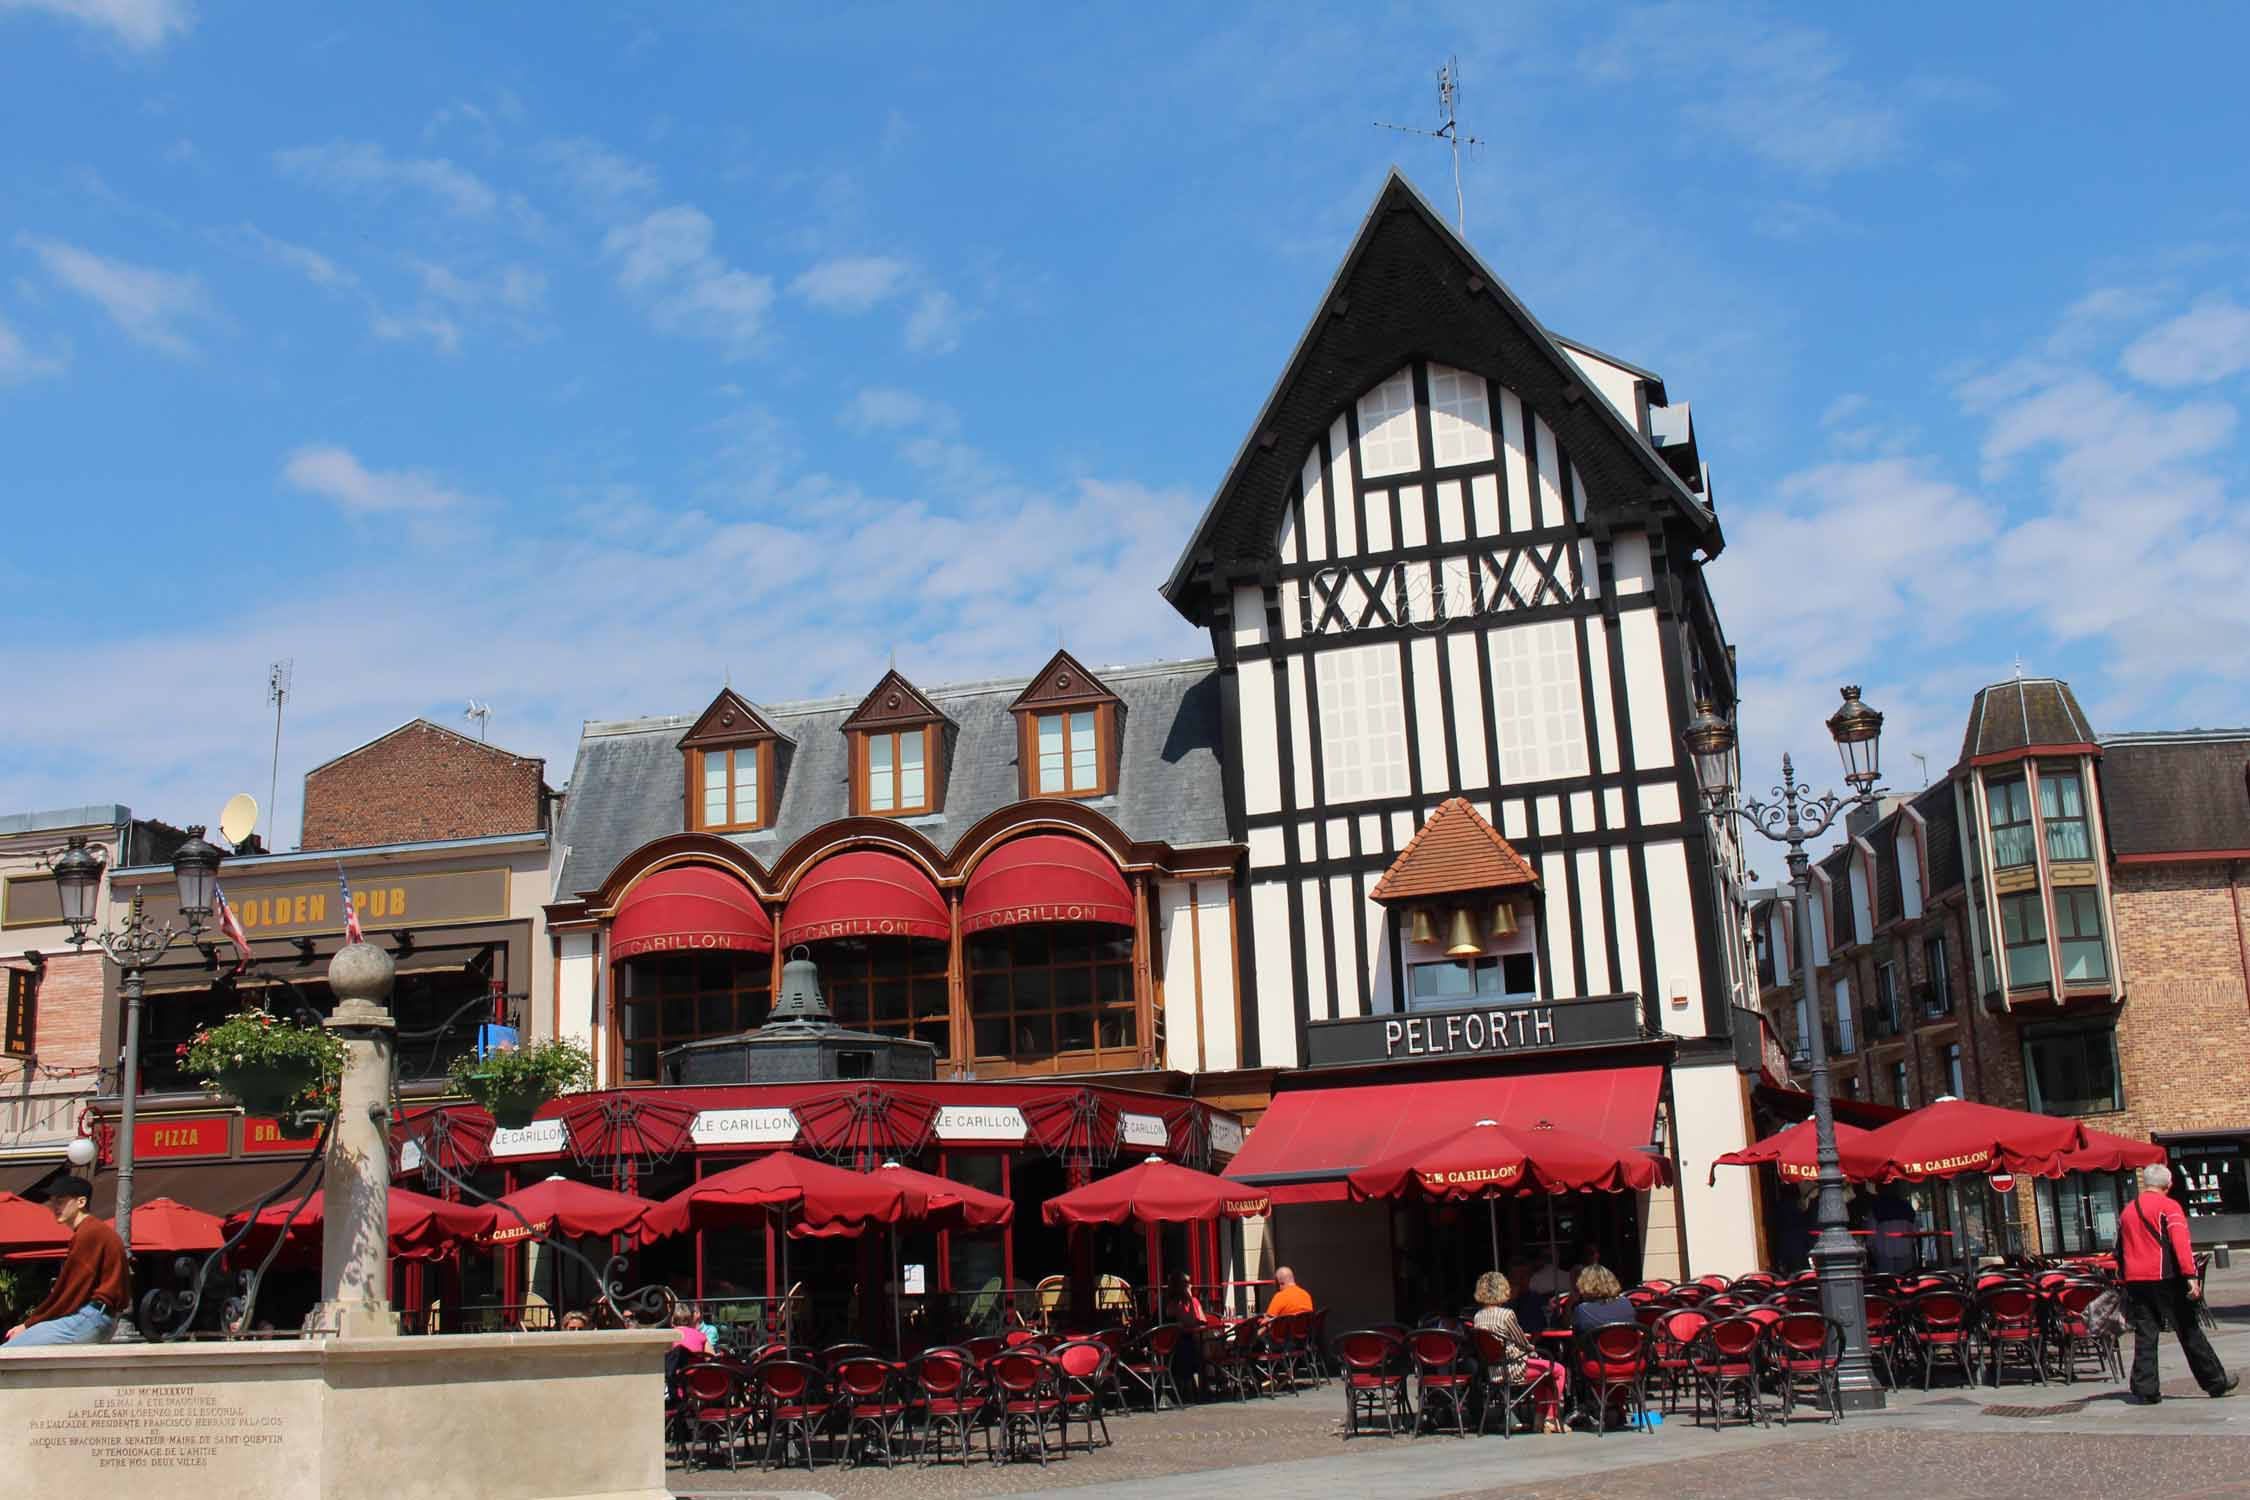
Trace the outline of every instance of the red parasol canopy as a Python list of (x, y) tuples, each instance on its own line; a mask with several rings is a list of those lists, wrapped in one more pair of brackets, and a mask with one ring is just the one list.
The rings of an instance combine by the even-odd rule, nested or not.
[(2137, 1140), (2082, 1126), (2087, 1145), (2062, 1157), (2059, 1165), (2063, 1172), (2115, 1172), (2158, 1164), (2167, 1160), (2166, 1148), (2144, 1140)]
[(0, 1253), (40, 1255), (45, 1254), (59, 1255), (65, 1251), (71, 1238), (70, 1232), (62, 1227), (45, 1204), (33, 1202), (12, 1193), (0, 1192)]
[(1669, 1180), (1668, 1160), (1635, 1149), (1621, 1149), (1595, 1137), (1545, 1124), (1520, 1129), (1485, 1119), (1350, 1174), (1347, 1185), (1354, 1200), (1399, 1197), (1417, 1193), (1436, 1198), (1458, 1200), (1531, 1192), (1614, 1191), (1653, 1188)]
[[(1011, 1224), (1016, 1205), (1008, 1199), (956, 1181), (907, 1168), (888, 1161), (867, 1175), (880, 1182), (925, 1194), (928, 1206), (920, 1221), (932, 1228), (977, 1231)], [(800, 1224), (789, 1232), (797, 1238), (825, 1238), (857, 1233), (857, 1227), (820, 1228)]]
[[(1709, 1180), (1715, 1182), (1718, 1165), (1749, 1166), (1771, 1164), (1785, 1181), (1810, 1182), (1818, 1179), (1815, 1121), (1807, 1120), (1791, 1126), (1739, 1150), (1714, 1158)], [(1838, 1121), (1834, 1127), (1840, 1158), (1847, 1142), (1857, 1142), (1869, 1132)]]
[(1862, 1181), (1917, 1181), (1960, 1175), (2006, 1171), (2035, 1176), (2057, 1176), (2064, 1170), (2063, 1157), (2086, 1146), (2086, 1131), (2075, 1121), (1956, 1099), (1942, 1099), (1867, 1133), (1839, 1151), (1846, 1176)]
[(856, 1162), (864, 1155), (879, 1160), (886, 1154), (913, 1154), (922, 1150), (932, 1138), (940, 1106), (935, 1099), (874, 1084), (862, 1084), (792, 1105), (792, 1110), (799, 1122), (799, 1142), (829, 1157)]
[(857, 1234), (873, 1224), (920, 1220), (929, 1213), (928, 1197), (920, 1190), (870, 1174), (856, 1173), (783, 1150), (696, 1182), (649, 1212), (643, 1231), (653, 1237), (708, 1227), (763, 1224), (771, 1211), (790, 1214), (819, 1234)]
[[(438, 1260), (456, 1245), (488, 1233), (493, 1227), (494, 1211), (490, 1207), (454, 1203), (395, 1187), (388, 1191), (388, 1249), (392, 1258)], [(304, 1199), (293, 1220), (289, 1217), (295, 1202), (276, 1202), (257, 1214), (253, 1229), (229, 1256), (261, 1257), (287, 1222), (285, 1242), (292, 1250), (309, 1251), (320, 1243), (324, 1209), (324, 1194), (317, 1190)], [(239, 1214), (226, 1220), (229, 1233), (249, 1222), (248, 1216)]]
[(131, 1241), (133, 1254), (200, 1254), (219, 1249), (224, 1241), (224, 1224), (219, 1216), (185, 1205), (167, 1197), (159, 1197), (133, 1207)]
[(1051, 1199), (1043, 1206), (1043, 1217), (1049, 1225), (1120, 1224), (1130, 1219), (1145, 1226), (1159, 1223), (1206, 1222), (1225, 1217), (1243, 1217), (1266, 1214), (1271, 1200), (1261, 1189), (1150, 1157), (1143, 1163), (1089, 1183)]
[(568, 1237), (626, 1235), (645, 1242), (644, 1220), (658, 1205), (652, 1200), (552, 1175), (494, 1201), (492, 1229), (479, 1239), (490, 1245), (514, 1244), (537, 1236), (556, 1234)]

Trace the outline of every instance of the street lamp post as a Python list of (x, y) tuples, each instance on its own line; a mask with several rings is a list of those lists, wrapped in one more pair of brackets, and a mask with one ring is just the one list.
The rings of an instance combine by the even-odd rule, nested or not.
[(147, 920), (141, 892), (136, 890), (125, 924), (113, 932), (91, 933), (104, 866), (84, 836), (71, 836), (65, 852), (54, 861), (52, 871), (73, 948), (80, 950), (91, 940), (121, 969), (124, 1022), (120, 1133), (116, 1151), (116, 1229), (129, 1255), (131, 1247), (134, 1170), (134, 1143), (145, 969), (156, 962), (179, 938), (197, 938), (213, 908), (216, 875), (224, 854), (203, 838), (203, 825), (187, 828), (187, 838), (173, 856), (180, 929)]
[(1732, 818), (1787, 849), (1797, 941), (1797, 965), (1803, 987), (1817, 1151), (1818, 1235), (1813, 1254), (1825, 1314), (1842, 1328), (1844, 1347), (1837, 1374), (1844, 1407), (1861, 1410), (1883, 1407), (1885, 1390), (1875, 1377), (1867, 1339), (1863, 1273), (1865, 1256), (1850, 1236), (1845, 1187), (1836, 1140), (1826, 1029), (1818, 992), (1810, 908), (1810, 862), (1804, 848), (1848, 811), (1876, 806), (1882, 715), (1862, 702), (1858, 686), (1843, 687), (1844, 704), (1827, 722), (1843, 763), (1849, 795), (1817, 794), (1798, 784), (1789, 755), (1782, 757), (1782, 782), (1769, 802), (1740, 801), (1731, 785), (1735, 729), (1704, 700), (1683, 733), (1713, 820)]

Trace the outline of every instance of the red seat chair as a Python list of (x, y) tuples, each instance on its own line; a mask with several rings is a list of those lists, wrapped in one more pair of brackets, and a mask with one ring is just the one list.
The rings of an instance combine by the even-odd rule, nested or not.
[(1700, 1426), (1705, 1398), (1709, 1400), (1714, 1427), (1724, 1429), (1728, 1394), (1737, 1397), (1748, 1419), (1765, 1426), (1767, 1417), (1759, 1391), (1764, 1372), (1762, 1356), (1763, 1334), (1758, 1325), (1745, 1317), (1714, 1320), (1702, 1330), (1689, 1350), (1689, 1365), (1696, 1386), (1695, 1419)]
[(1003, 1337), (987, 1335), (968, 1339), (961, 1345), (980, 1366), (1007, 1347), (1007, 1342)]
[(729, 1470), (737, 1468), (740, 1448), (758, 1411), (747, 1390), (741, 1369), (722, 1361), (704, 1360), (683, 1366), (678, 1377), (681, 1396), (679, 1415), (683, 1460), (691, 1458), (693, 1444), (701, 1442), (707, 1467), (713, 1460), (718, 1446), (723, 1444)]
[(812, 1446), (813, 1437), (827, 1419), (830, 1411), (825, 1375), (816, 1365), (800, 1360), (768, 1359), (752, 1368), (752, 1379), (758, 1417), (767, 1435), (760, 1462), (767, 1467), (775, 1467), (775, 1447), (779, 1445), (781, 1466), (788, 1465), (792, 1444), (802, 1451), (808, 1470), (817, 1465)]
[(1408, 1335), (1407, 1348), (1420, 1389), (1420, 1419), (1415, 1427), (1418, 1434), (1424, 1426), (1440, 1426), (1449, 1414), (1456, 1436), (1467, 1436), (1466, 1401), (1475, 1386), (1474, 1370), (1466, 1341), (1458, 1334), (1446, 1329), (1420, 1329)]
[(1978, 1299), (1978, 1331), (1988, 1369), (1988, 1382), (1997, 1388), (2005, 1367), (2016, 1363), (2035, 1375), (2041, 1384), (2048, 1383), (2044, 1357), (2045, 1335), (2040, 1299), (2030, 1287), (2019, 1284), (2002, 1284), (1984, 1291)]
[(1871, 1362), (1879, 1363), (1885, 1386), (1896, 1387), (1895, 1362), (1899, 1334), (1899, 1323), (1895, 1301), (1890, 1296), (1869, 1293), (1864, 1300), (1866, 1329)]
[(926, 1465), (934, 1455), (941, 1464), (947, 1455), (949, 1437), (965, 1468), (971, 1455), (973, 1434), (981, 1428), (985, 1432), (987, 1458), (991, 1455), (989, 1407), (985, 1390), (973, 1359), (965, 1348), (937, 1348), (923, 1353), (908, 1365), (908, 1378), (919, 1394), (922, 1425), (917, 1461)]
[[(1002, 1448), (1013, 1458), (1033, 1451), (1044, 1468), (1049, 1450), (1046, 1434), (1049, 1425), (1060, 1427), (1064, 1406), (1061, 1387), (1061, 1371), (1051, 1356), (1019, 1348), (1005, 1351), (990, 1360), (987, 1369), (995, 1389), (994, 1397), (1002, 1429)], [(1063, 1445), (1062, 1456), (1067, 1458), (1067, 1444)]]
[(1335, 1351), (1347, 1399), (1347, 1439), (1358, 1435), (1363, 1414), (1371, 1425), (1380, 1415), (1387, 1435), (1396, 1434), (1398, 1417), (1411, 1414), (1408, 1396), (1408, 1365), (1402, 1341), (1387, 1332), (1371, 1329), (1348, 1332), (1338, 1338)]
[(2097, 1282), (2067, 1282), (2055, 1290), (2049, 1303), (2048, 1332), (2066, 1380), (2075, 1383), (2081, 1365), (2090, 1358), (2094, 1363), (2093, 1374), (2098, 1378), (2113, 1378), (2122, 1383), (2126, 1378), (2119, 1338), (2096, 1330), (2090, 1310), (2096, 1299), (2113, 1290)]
[(1499, 1414), (1503, 1439), (1512, 1436), (1515, 1422), (1520, 1416), (1531, 1430), (1538, 1431), (1540, 1424), (1537, 1412), (1540, 1384), (1549, 1378), (1543, 1375), (1519, 1386), (1512, 1375), (1508, 1347), (1497, 1334), (1485, 1329), (1472, 1327), (1468, 1338), (1482, 1372), (1482, 1400), (1477, 1435), (1487, 1435), (1493, 1415)]
[(1684, 1388), (1692, 1392), (1695, 1378), (1690, 1365), (1690, 1351), (1712, 1317), (1700, 1308), (1676, 1308), (1667, 1311), (1652, 1329), (1652, 1382), (1661, 1383), (1664, 1389), (1664, 1409), (1668, 1412), (1676, 1409), (1678, 1395)]
[(843, 1444), (842, 1458), (864, 1465), (872, 1453), (879, 1453), (886, 1468), (895, 1458), (894, 1437), (900, 1434), (906, 1410), (899, 1366), (871, 1355), (848, 1355), (836, 1361), (831, 1378), (834, 1386), (833, 1419), (841, 1425)]
[(1974, 1384), (1972, 1361), (1973, 1308), (1968, 1298), (1952, 1290), (1931, 1290), (1917, 1295), (1909, 1306), (1908, 1336), (1922, 1371), (1922, 1388), (1927, 1391), (1938, 1359), (1945, 1358), (1958, 1365), (1964, 1384)]
[(1118, 1370), (1149, 1398), (1151, 1413), (1159, 1410), (1167, 1394), (1175, 1408), (1183, 1405), (1172, 1366), (1185, 1330), (1178, 1324), (1161, 1324), (1149, 1330), (1119, 1363)]
[(1654, 1432), (1647, 1418), (1646, 1387), (1651, 1368), (1651, 1333), (1636, 1322), (1607, 1324), (1582, 1332), (1578, 1340), (1579, 1392), (1600, 1432), (1605, 1434), (1612, 1405), (1629, 1421), (1636, 1417), (1643, 1432)]
[(1204, 1345), (1205, 1369), (1218, 1379), (1238, 1402), (1261, 1392), (1259, 1360), (1263, 1345), (1262, 1332), (1257, 1320), (1251, 1318), (1223, 1331), (1214, 1330)]
[(1780, 1387), (1783, 1421), (1791, 1419), (1798, 1395), (1807, 1390), (1824, 1404), (1830, 1420), (1841, 1420), (1842, 1410), (1838, 1371), (1844, 1348), (1842, 1325), (1820, 1313), (1798, 1312), (1776, 1317), (1768, 1326), (1767, 1359)]
[(1058, 1369), (1063, 1403), (1060, 1422), (1064, 1448), (1068, 1449), (1070, 1424), (1074, 1417), (1086, 1427), (1086, 1447), (1092, 1451), (1094, 1427), (1099, 1426), (1104, 1447), (1112, 1443), (1103, 1406), (1113, 1378), (1113, 1353), (1100, 1340), (1064, 1340), (1051, 1354)]

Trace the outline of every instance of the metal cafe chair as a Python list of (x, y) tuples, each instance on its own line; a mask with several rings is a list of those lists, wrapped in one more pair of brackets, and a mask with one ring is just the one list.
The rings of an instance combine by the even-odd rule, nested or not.
[(1695, 1422), (1700, 1426), (1704, 1401), (1709, 1399), (1714, 1427), (1723, 1429), (1729, 1393), (1738, 1398), (1749, 1419), (1766, 1426), (1767, 1419), (1759, 1388), (1764, 1374), (1762, 1357), (1763, 1334), (1758, 1324), (1740, 1317), (1720, 1319), (1707, 1325), (1697, 1336), (1689, 1351), (1689, 1365), (1696, 1382)]
[(1838, 1371), (1844, 1347), (1842, 1324), (1819, 1313), (1799, 1312), (1780, 1317), (1768, 1328), (1768, 1364), (1777, 1378), (1784, 1422), (1792, 1418), (1798, 1394), (1806, 1389), (1826, 1406), (1829, 1421), (1841, 1421), (1842, 1411)]
[(842, 1442), (840, 1461), (850, 1461), (856, 1452), (858, 1464), (865, 1465), (871, 1452), (879, 1452), (886, 1469), (895, 1457), (894, 1437), (901, 1435), (907, 1406), (900, 1390), (901, 1367), (873, 1356), (848, 1356), (835, 1363), (832, 1374), (835, 1392), (831, 1419), (840, 1426)]
[(1871, 1362), (1879, 1363), (1884, 1384), (1888, 1387), (1896, 1387), (1895, 1365), (1900, 1329), (1896, 1300), (1892, 1296), (1871, 1292), (1864, 1298), (1866, 1333)]
[(1086, 1448), (1092, 1450), (1094, 1428), (1099, 1425), (1104, 1447), (1113, 1442), (1106, 1424), (1105, 1401), (1113, 1382), (1114, 1355), (1107, 1345), (1095, 1339), (1065, 1340), (1051, 1354), (1058, 1368), (1063, 1402), (1060, 1421), (1064, 1448), (1068, 1450), (1070, 1424), (1074, 1417), (1086, 1427)]
[(1691, 1368), (1690, 1351), (1703, 1330), (1713, 1319), (1699, 1307), (1669, 1309), (1651, 1328), (1652, 1360), (1651, 1382), (1662, 1384), (1666, 1412), (1676, 1410), (1678, 1398), (1683, 1389), (1689, 1391), (1692, 1407), (1694, 1375)]
[[(1012, 1458), (1024, 1452), (1026, 1435), (1043, 1468), (1047, 1462), (1048, 1446), (1045, 1432), (1050, 1424), (1060, 1427), (1064, 1409), (1061, 1388), (1061, 1371), (1051, 1356), (1020, 1348), (1005, 1351), (990, 1360), (987, 1371), (995, 1387), (994, 1397), (1001, 1426), (1003, 1448)], [(1062, 1456), (1067, 1458), (1067, 1443), (1063, 1445)]]
[(1420, 1392), (1420, 1418), (1415, 1429), (1418, 1434), (1426, 1426), (1441, 1428), (1445, 1415), (1449, 1413), (1455, 1436), (1467, 1436), (1466, 1400), (1476, 1384), (1467, 1341), (1460, 1334), (1443, 1328), (1424, 1328), (1409, 1334), (1407, 1351), (1412, 1360)]
[(973, 1434), (981, 1428), (986, 1433), (986, 1456), (992, 1457), (988, 1395), (976, 1364), (965, 1348), (945, 1347), (925, 1351), (907, 1366), (907, 1377), (918, 1393), (921, 1431), (916, 1460), (926, 1466), (934, 1458), (941, 1463), (946, 1459), (949, 1437), (965, 1468), (971, 1456)]
[(2113, 1378), (2122, 1383), (2126, 1377), (2120, 1339), (2095, 1329), (2089, 1309), (2095, 1300), (2111, 1289), (2096, 1281), (2065, 1282), (2052, 1293), (2048, 1306), (2048, 1334), (2066, 1380), (2075, 1384), (2082, 1364), (2092, 1359), (2095, 1378)]
[(1390, 1334), (1374, 1328), (1347, 1332), (1337, 1339), (1335, 1350), (1347, 1399), (1347, 1439), (1359, 1435), (1362, 1416), (1371, 1425), (1380, 1416), (1386, 1434), (1395, 1436), (1399, 1417), (1412, 1415), (1408, 1394), (1408, 1371), (1402, 1341)]
[(1964, 1384), (1975, 1385), (1971, 1348), (1973, 1308), (1968, 1296), (1948, 1289), (1922, 1292), (1909, 1304), (1907, 1333), (1922, 1371), (1922, 1389), (1928, 1390), (1936, 1361), (1942, 1352), (1958, 1365)]
[(1130, 1379), (1148, 1398), (1151, 1413), (1161, 1409), (1164, 1400), (1168, 1395), (1174, 1408), (1184, 1406), (1174, 1375), (1173, 1364), (1184, 1330), (1180, 1325), (1167, 1323), (1150, 1328), (1134, 1345), (1118, 1366), (1122, 1375)]
[(740, 1370), (720, 1362), (702, 1361), (682, 1367), (677, 1378), (681, 1401), (677, 1416), (683, 1462), (692, 1466), (694, 1444), (702, 1445), (706, 1468), (713, 1465), (719, 1445), (723, 1445), (730, 1471), (738, 1466), (739, 1449), (757, 1410), (748, 1397)]
[(1477, 1431), (1479, 1436), (1486, 1435), (1495, 1412), (1499, 1415), (1503, 1439), (1511, 1437), (1517, 1420), (1521, 1418), (1532, 1431), (1540, 1427), (1537, 1411), (1540, 1384), (1554, 1377), (1542, 1374), (1521, 1385), (1516, 1384), (1511, 1370), (1508, 1347), (1498, 1335), (1486, 1329), (1472, 1327), (1469, 1337), (1483, 1372), (1482, 1400)]
[(798, 1360), (769, 1359), (753, 1367), (751, 1377), (766, 1438), (761, 1459), (762, 1467), (775, 1468), (775, 1448), (780, 1448), (780, 1466), (787, 1466), (793, 1443), (803, 1454), (807, 1469), (817, 1466), (812, 1440), (831, 1413), (825, 1374), (815, 1365)]
[(1629, 1420), (1637, 1414), (1642, 1431), (1652, 1433), (1646, 1402), (1646, 1385), (1651, 1365), (1650, 1331), (1636, 1322), (1599, 1325), (1582, 1333), (1578, 1341), (1578, 1369), (1581, 1400), (1588, 1404), (1598, 1434), (1606, 1434), (1612, 1399), (1621, 1397), (1618, 1410)]
[(2044, 1355), (2045, 1331), (2039, 1297), (2029, 1286), (2008, 1283), (1981, 1292), (1977, 1300), (1978, 1333), (1988, 1369), (1988, 1383), (1999, 1387), (2003, 1369), (2010, 1364), (2022, 1365), (2043, 1384), (2047, 1383)]

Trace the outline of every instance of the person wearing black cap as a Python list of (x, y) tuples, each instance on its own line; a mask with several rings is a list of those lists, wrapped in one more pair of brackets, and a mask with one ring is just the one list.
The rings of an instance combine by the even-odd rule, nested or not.
[(9, 1332), (0, 1354), (33, 1347), (107, 1342), (130, 1299), (129, 1263), (123, 1244), (111, 1224), (88, 1213), (92, 1185), (82, 1176), (62, 1175), (47, 1188), (47, 1206), (72, 1237), (50, 1294)]

